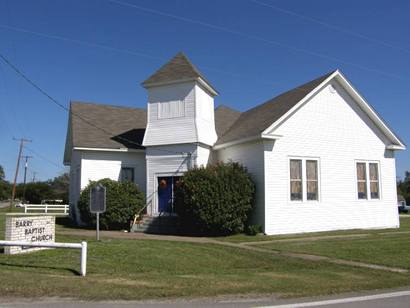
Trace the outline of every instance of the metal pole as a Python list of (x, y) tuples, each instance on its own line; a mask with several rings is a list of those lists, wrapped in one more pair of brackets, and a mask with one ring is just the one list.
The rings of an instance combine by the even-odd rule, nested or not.
[(96, 240), (99, 241), (99, 212), (97, 212), (96, 215)]

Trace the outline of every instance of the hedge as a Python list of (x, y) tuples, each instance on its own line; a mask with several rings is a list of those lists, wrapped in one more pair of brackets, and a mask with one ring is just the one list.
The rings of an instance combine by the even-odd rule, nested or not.
[(100, 215), (100, 228), (108, 230), (114, 230), (129, 229), (130, 223), (133, 219), (135, 214), (145, 205), (145, 200), (144, 195), (138, 188), (136, 184), (129, 182), (119, 182), (109, 179), (102, 179), (102, 180), (90, 182), (88, 186), (82, 191), (78, 203), (78, 209), (79, 209), (82, 222), (88, 225), (95, 225), (95, 215), (90, 213), (89, 209), (90, 189), (98, 184), (101, 184), (106, 187), (106, 212)]
[(219, 163), (205, 167), (195, 168), (186, 172), (176, 188), (175, 198), (176, 204), (176, 211), (180, 219), (180, 224), (183, 232), (187, 233), (205, 235), (225, 235), (243, 232), (250, 213), (251, 213), (253, 206), (255, 187), (246, 168), (238, 163), (232, 162), (226, 163)]

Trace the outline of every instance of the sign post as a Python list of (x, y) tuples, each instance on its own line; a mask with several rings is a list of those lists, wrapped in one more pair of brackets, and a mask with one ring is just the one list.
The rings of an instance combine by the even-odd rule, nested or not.
[(106, 189), (103, 185), (99, 184), (90, 189), (90, 212), (96, 214), (96, 238), (98, 242), (99, 240), (99, 215), (100, 213), (104, 213), (106, 210)]

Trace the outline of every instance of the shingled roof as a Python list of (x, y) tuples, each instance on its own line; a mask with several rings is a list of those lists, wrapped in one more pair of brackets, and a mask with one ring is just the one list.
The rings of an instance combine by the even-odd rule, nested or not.
[[(143, 149), (142, 143), (146, 127), (147, 117), (146, 109), (133, 108), (91, 103), (79, 102), (77, 101), (70, 104), (70, 112), (64, 158), (64, 163), (70, 163), (71, 151), (73, 147), (101, 148), (112, 149), (126, 148), (137, 149)], [(237, 119), (240, 115), (240, 112), (225, 106), (219, 106), (215, 111), (215, 123), (217, 135), (221, 137)]]
[(222, 136), (218, 135), (219, 137), (215, 145), (217, 145), (245, 138), (257, 136), (261, 134), (266, 129), (293, 107), (334, 72), (331, 72), (314, 80), (299, 86), (275, 97), (266, 102), (240, 114), (238, 118)]
[(145, 109), (122, 107), (109, 105), (79, 102), (71, 102), (64, 160), (65, 164), (70, 161), (71, 149), (75, 147), (102, 148), (118, 149), (120, 148), (145, 149), (141, 146), (145, 131), (147, 119), (147, 114)]
[(180, 52), (171, 59), (171, 60), (158, 69), (158, 70), (142, 83), (145, 88), (159, 84), (176, 83), (174, 82), (202, 79), (216, 94), (217, 92), (210, 83), (204, 76), (188, 58), (184, 53)]

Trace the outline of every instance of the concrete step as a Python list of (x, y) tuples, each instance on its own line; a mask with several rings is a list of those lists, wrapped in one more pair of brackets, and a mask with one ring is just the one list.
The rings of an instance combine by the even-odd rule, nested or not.
[(167, 216), (144, 216), (142, 220), (139, 224), (134, 225), (131, 231), (133, 232), (137, 232), (157, 234), (176, 234), (178, 230), (178, 216)]

